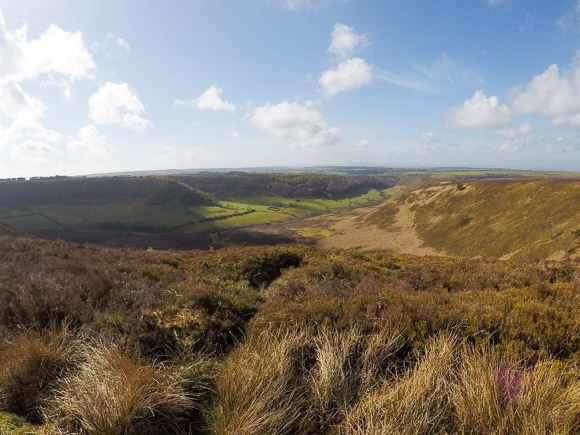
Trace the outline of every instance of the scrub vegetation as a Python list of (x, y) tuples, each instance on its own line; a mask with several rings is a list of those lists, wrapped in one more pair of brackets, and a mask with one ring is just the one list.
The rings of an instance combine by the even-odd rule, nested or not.
[(0, 294), (4, 302), (0, 310), (0, 431), (4, 433), (184, 433), (246, 434), (263, 433), (379, 434), (398, 433), (578, 433), (580, 429), (580, 262), (576, 260), (494, 260), (329, 251), (325, 253), (300, 245), (236, 248), (212, 251), (120, 250), (81, 244), (4, 236), (0, 240)]
[[(192, 176), (14, 181), (0, 182), (0, 390), (0, 434), (126, 434), (484, 434), (580, 434), (580, 218), (577, 210), (580, 194), (578, 179), (514, 173), (433, 173), (418, 171), (385, 175), (295, 174), (203, 174)], [(318, 241), (348, 241), (358, 249), (316, 249)], [(402, 253), (411, 246), (433, 254), (420, 256)], [(35, 238), (35, 234), (54, 239), (61, 235), (83, 243)], [(199, 247), (206, 250), (162, 250), (158, 248)], [(380, 249), (388, 241), (391, 253)]]

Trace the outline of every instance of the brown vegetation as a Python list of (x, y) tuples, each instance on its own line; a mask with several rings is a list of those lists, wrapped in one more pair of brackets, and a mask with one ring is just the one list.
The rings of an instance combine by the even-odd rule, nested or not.
[(580, 261), (466, 259), (336, 251), (324, 253), (302, 246), (238, 248), (208, 252), (114, 250), (67, 243), (0, 237), (0, 329), (3, 340), (0, 350), (0, 411), (21, 415), (52, 433), (250, 433), (490, 433), (578, 433), (580, 429)]

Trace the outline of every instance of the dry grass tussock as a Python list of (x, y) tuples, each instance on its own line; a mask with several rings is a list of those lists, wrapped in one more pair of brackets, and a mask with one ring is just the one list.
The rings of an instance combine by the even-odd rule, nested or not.
[(217, 380), (217, 404), (213, 416), (213, 431), (218, 434), (291, 433), (324, 433), (342, 419), (349, 403), (356, 399), (380, 378), (392, 376), (395, 371), (395, 359), (391, 357), (401, 345), (399, 335), (385, 332), (364, 336), (356, 329), (341, 331), (326, 329), (316, 333), (299, 329), (292, 332), (266, 331), (251, 337), (225, 360)]
[(104, 343), (93, 343), (88, 349), (83, 363), (76, 372), (61, 380), (56, 386), (54, 395), (43, 408), (43, 413), (47, 421), (53, 422), (61, 433), (82, 433), (107, 435), (120, 434), (192, 433), (192, 424), (198, 424), (191, 416), (201, 408), (200, 397), (206, 393), (213, 368), (209, 360), (197, 359), (175, 367), (155, 366), (137, 363), (121, 353), (117, 347)]
[(11, 412), (24, 417), (29, 421), (38, 423), (43, 420), (40, 410), (42, 403), (50, 397), (52, 389), (59, 380), (77, 367), (84, 358), (86, 337), (81, 333), (74, 334), (65, 326), (58, 326), (46, 331), (42, 334), (31, 330), (26, 330), (14, 338), (0, 345), (0, 409)]
[(443, 432), (452, 413), (452, 407), (447, 393), (453, 374), (453, 370), (457, 357), (455, 339), (443, 336), (434, 340), (418, 363), (404, 375), (385, 382), (373, 392), (361, 398), (360, 402), (348, 413), (339, 429), (340, 434), (422, 434)]
[(457, 338), (443, 336), (433, 340), (427, 348), (425, 355), (403, 376), (386, 382), (372, 393), (363, 397), (351, 410), (338, 428), (339, 434), (427, 434), (460, 433), (536, 434), (541, 433), (574, 434), (580, 432), (580, 375), (575, 367), (553, 360), (544, 360), (526, 368), (508, 360), (491, 348), (477, 348), (467, 345), (459, 345)]
[(497, 353), (489, 350), (483, 352), (473, 349), (465, 349), (455, 381), (448, 391), (457, 416), (457, 425), (460, 432), (473, 433), (511, 433), (526, 434), (551, 433), (557, 434), (580, 433), (580, 374), (578, 369), (557, 361), (549, 360), (541, 361), (529, 368), (524, 368), (515, 363), (503, 360)]
[(213, 414), (212, 427), (215, 434), (232, 434), (246, 435), (260, 433), (284, 434), (290, 432), (296, 425), (301, 415), (301, 410), (306, 398), (300, 386), (296, 384), (296, 364), (299, 357), (297, 350), (306, 344), (306, 335), (300, 332), (290, 332), (275, 334), (271, 332), (265, 332), (255, 337), (250, 338), (247, 342), (236, 349), (228, 356), (221, 367), (216, 386), (217, 404)]

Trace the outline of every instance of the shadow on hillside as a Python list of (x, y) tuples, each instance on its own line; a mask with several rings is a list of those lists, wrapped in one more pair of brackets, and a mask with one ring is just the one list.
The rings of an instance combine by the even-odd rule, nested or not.
[(117, 248), (129, 248), (165, 250), (171, 249), (182, 250), (198, 249), (203, 250), (224, 248), (230, 246), (254, 246), (288, 244), (297, 243), (296, 239), (289, 235), (281, 235), (243, 229), (232, 229), (213, 232), (187, 233), (174, 232), (160, 233), (132, 233), (112, 231), (82, 230), (50, 230), (38, 231), (33, 234), (37, 237), (54, 240), (58, 239), (78, 243), (88, 243)]

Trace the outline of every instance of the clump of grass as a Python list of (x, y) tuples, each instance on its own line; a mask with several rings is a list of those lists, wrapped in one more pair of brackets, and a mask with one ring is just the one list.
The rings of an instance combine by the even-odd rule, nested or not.
[(456, 411), (458, 430), (463, 433), (519, 433), (524, 434), (547, 433), (577, 433), (580, 429), (580, 374), (567, 364), (552, 360), (543, 360), (531, 367), (525, 368), (513, 362), (506, 362), (490, 349), (466, 349), (463, 353), (462, 361), (457, 373), (457, 378), (451, 389), (451, 400)]
[(31, 330), (27, 330), (3, 344), (0, 350), (0, 409), (22, 416), (31, 422), (38, 423), (43, 421), (40, 409), (42, 402), (50, 396), (51, 390), (58, 381), (69, 372), (77, 367), (82, 360), (85, 346), (83, 334), (73, 334), (67, 326), (61, 326), (42, 333)]
[(187, 422), (190, 413), (199, 406), (187, 391), (187, 382), (191, 377), (200, 378), (199, 371), (203, 371), (203, 363), (178, 369), (161, 366), (157, 367), (136, 362), (127, 357), (115, 346), (103, 343), (93, 344), (88, 349), (83, 363), (76, 372), (64, 379), (57, 385), (55, 393), (43, 409), (44, 416), (49, 421), (54, 422), (60, 431), (78, 433), (96, 433), (105, 435), (128, 434), (190, 433)]
[(213, 432), (217, 434), (253, 434), (257, 433), (286, 434), (295, 430), (301, 417), (301, 410), (305, 400), (305, 394), (296, 384), (296, 370), (300, 368), (300, 350), (306, 346), (305, 335), (301, 332), (276, 332), (267, 331), (249, 339), (246, 343), (233, 351), (224, 362), (218, 375), (216, 388), (217, 404), (213, 412), (212, 425)]
[(396, 359), (394, 355), (401, 345), (399, 334), (388, 329), (375, 334), (363, 334), (357, 327), (341, 331), (330, 328), (324, 328), (313, 338), (315, 361), (309, 375), (309, 394), (308, 407), (304, 420), (304, 427), (316, 432), (325, 432), (343, 418), (350, 404), (369, 391), (381, 380), (392, 376), (396, 369)]
[(299, 329), (291, 332), (266, 330), (251, 336), (224, 361), (217, 382), (217, 402), (213, 418), (213, 431), (219, 434), (282, 433), (325, 433), (340, 421), (351, 404), (382, 378), (392, 376), (394, 371), (394, 354), (400, 346), (398, 334), (385, 331), (372, 335), (365, 335), (355, 328), (340, 331), (329, 327), (318, 329)]
[(437, 433), (444, 432), (448, 425), (447, 419), (451, 413), (451, 404), (447, 394), (457, 356), (456, 339), (443, 336), (432, 341), (425, 354), (413, 369), (409, 370), (402, 376), (386, 382), (373, 392), (364, 396), (360, 401), (346, 416), (339, 428), (339, 433), (346, 434), (370, 433), (375, 434), (418, 434)]

